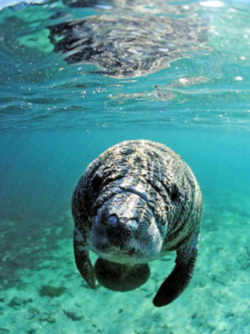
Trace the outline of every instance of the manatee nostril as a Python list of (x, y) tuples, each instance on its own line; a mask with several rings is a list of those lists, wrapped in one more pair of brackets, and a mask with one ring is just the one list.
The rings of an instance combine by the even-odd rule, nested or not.
[(111, 227), (116, 227), (118, 225), (119, 221), (118, 217), (116, 216), (118, 215), (113, 214), (111, 215), (107, 218), (107, 225)]
[[(106, 230), (107, 235), (109, 239), (114, 246), (119, 246), (121, 247), (126, 243), (130, 236), (130, 232), (128, 228), (122, 224), (120, 224), (118, 218), (115, 216), (111, 219), (112, 223), (107, 225)], [(109, 217), (110, 219), (111, 217), (111, 216)]]

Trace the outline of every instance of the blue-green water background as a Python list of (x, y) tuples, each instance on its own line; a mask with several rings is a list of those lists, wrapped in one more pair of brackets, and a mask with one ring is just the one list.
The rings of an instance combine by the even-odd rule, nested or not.
[[(216, 285), (210, 277), (211, 272), (209, 258), (217, 255), (212, 252), (216, 243), (223, 249), (232, 249), (232, 263), (237, 262), (239, 239), (242, 235), (250, 241), (250, 75), (250, 5), (246, 2), (228, 2), (219, 7), (201, 6), (200, 16), (207, 17), (211, 29), (208, 50), (173, 62), (170, 66), (148, 76), (124, 79), (114, 78), (95, 73), (96, 66), (87, 64), (68, 66), (59, 54), (54, 53), (47, 37), (46, 27), (52, 15), (59, 10), (70, 13), (71, 18), (103, 13), (100, 9), (93, 8), (75, 9), (54, 1), (47, 4), (5, 8), (0, 11), (0, 180), (1, 278), (2, 292), (19, 285), (21, 278), (18, 271), (24, 267), (32, 271), (37, 270), (36, 263), (48, 257), (60, 237), (70, 241), (73, 222), (69, 218), (60, 235), (52, 237), (46, 247), (51, 247), (33, 254), (34, 244), (44, 237), (43, 232), (46, 228), (56, 228), (70, 208), (71, 195), (76, 183), (87, 164), (107, 147), (122, 140), (140, 138), (155, 140), (167, 144), (184, 158), (192, 168), (202, 188), (204, 200), (204, 216), (200, 252), (207, 253), (206, 263), (199, 263), (203, 275), (198, 276), (200, 281), (204, 279), (208, 295), (216, 292)], [(220, 319), (213, 319), (213, 328), (204, 320), (202, 326), (194, 322), (188, 323), (189, 333), (249, 333), (249, 275), (250, 251), (248, 242), (241, 245), (246, 249), (243, 268), (237, 270), (232, 267), (225, 269), (224, 275), (233, 278), (239, 274), (238, 270), (243, 270), (248, 278), (240, 288), (240, 295), (234, 294), (236, 306), (245, 303), (246, 309), (238, 319), (236, 310), (223, 328), (220, 327)], [(1, 301), (0, 317), (1, 327), (15, 334), (20, 326), (6, 321), (13, 310), (8, 306), (10, 299), (7, 294)], [(182, 78), (200, 78), (204, 78), (194, 84), (180, 86), (172, 85)], [(188, 300), (181, 297), (177, 301), (179, 309), (189, 313)], [(156, 331), (157, 319), (152, 317), (150, 330), (145, 328), (145, 333), (171, 333)], [(47, 333), (51, 323), (47, 322), (37, 329), (36, 333)], [(175, 316), (175, 306), (171, 306), (170, 314), (172, 323), (177, 323), (179, 318)], [(106, 327), (104, 333), (119, 332), (118, 322), (109, 332)], [(54, 328), (53, 333), (75, 333), (66, 327), (65, 332)], [(128, 333), (139, 333), (131, 322)], [(31, 253), (23, 255), (21, 247), (31, 248)], [(78, 322), (75, 331), (86, 333)], [(232, 238), (222, 239), (224, 229)], [(216, 297), (210, 301), (212, 307), (217, 307)], [(229, 282), (221, 276), (222, 288)], [(51, 285), (57, 285), (53, 280), (53, 269), (51, 269)], [(111, 298), (107, 307), (114, 308)], [(157, 94), (155, 84), (163, 94)], [(134, 296), (130, 293), (126, 303)], [(98, 333), (94, 327), (89, 332)], [(211, 242), (206, 242), (209, 233)], [(72, 271), (75, 270), (72, 257)], [(223, 231), (218, 236), (217, 229)], [(222, 220), (220, 215), (226, 212)], [(173, 333), (181, 333), (173, 329)]]

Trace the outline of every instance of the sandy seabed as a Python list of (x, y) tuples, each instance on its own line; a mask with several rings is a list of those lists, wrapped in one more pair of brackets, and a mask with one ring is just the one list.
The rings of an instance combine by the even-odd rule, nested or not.
[(174, 266), (175, 252), (167, 257), (151, 263), (151, 276), (147, 283), (136, 290), (128, 292), (114, 292), (101, 287), (96, 290), (89, 289), (75, 268), (73, 254), (71, 232), (73, 224), (70, 213), (63, 214), (56, 224), (52, 222), (44, 227), (40, 225), (34, 229), (34, 224), (23, 228), (19, 220), (2, 220), (0, 232), (1, 253), (0, 272), (1, 283), (0, 298), (0, 333), (19, 334), (25, 333), (32, 334), (77, 334), (81, 333), (124, 334), (212, 334), (250, 334), (250, 219), (249, 200), (243, 196), (239, 199), (239, 195), (224, 194), (215, 199), (212, 204), (206, 201), (204, 213), (199, 257), (194, 276), (187, 290), (174, 302), (167, 307), (157, 308), (153, 306), (152, 300), (160, 284)]

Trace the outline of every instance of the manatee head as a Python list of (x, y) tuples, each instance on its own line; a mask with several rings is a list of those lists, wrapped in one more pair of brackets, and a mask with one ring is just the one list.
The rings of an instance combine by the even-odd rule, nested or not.
[(110, 261), (127, 264), (145, 263), (157, 257), (161, 253), (165, 233), (159, 227), (152, 211), (150, 207), (146, 196), (132, 191), (121, 191), (114, 194), (107, 200), (96, 210), (96, 214), (92, 219), (89, 242), (90, 248), (101, 257)]

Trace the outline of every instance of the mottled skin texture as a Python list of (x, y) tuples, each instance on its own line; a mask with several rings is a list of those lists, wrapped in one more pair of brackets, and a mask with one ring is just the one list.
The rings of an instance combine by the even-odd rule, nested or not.
[(107, 15), (89, 16), (82, 19), (70, 20), (49, 26), (50, 33), (49, 37), (54, 46), (54, 50), (62, 53), (65, 60), (70, 64), (74, 64), (89, 63), (97, 65), (100, 69), (99, 73), (115, 77), (134, 77), (144, 75), (155, 72), (163, 68), (168, 67), (171, 62), (204, 48), (206, 39), (206, 26), (197, 16), (183, 17), (173, 19), (168, 16), (161, 16), (149, 15), (145, 16), (134, 14), (130, 11), (130, 16), (116, 15)]
[[(161, 306), (169, 304), (184, 290), (191, 278), (197, 254), (197, 246), (199, 237), (202, 208), (202, 199), (200, 189), (193, 173), (186, 163), (174, 152), (168, 147), (158, 143), (145, 140), (135, 140), (122, 142), (108, 149), (90, 164), (80, 179), (73, 195), (72, 204), (72, 211), (75, 223), (74, 240), (75, 259), (78, 270), (91, 288), (96, 288), (96, 279), (95, 270), (89, 259), (89, 250), (93, 251), (101, 258), (99, 268), (107, 269), (110, 276), (106, 285), (110, 288), (116, 290), (115, 283), (112, 279), (112, 267), (114, 263), (118, 285), (121, 291), (126, 278), (117, 279), (117, 272), (129, 273), (130, 268), (137, 266), (142, 272), (149, 261), (162, 257), (169, 251), (176, 251), (176, 260), (174, 269), (162, 284), (154, 299), (155, 306)], [(131, 279), (132, 288), (141, 285), (136, 280), (134, 272)]]

